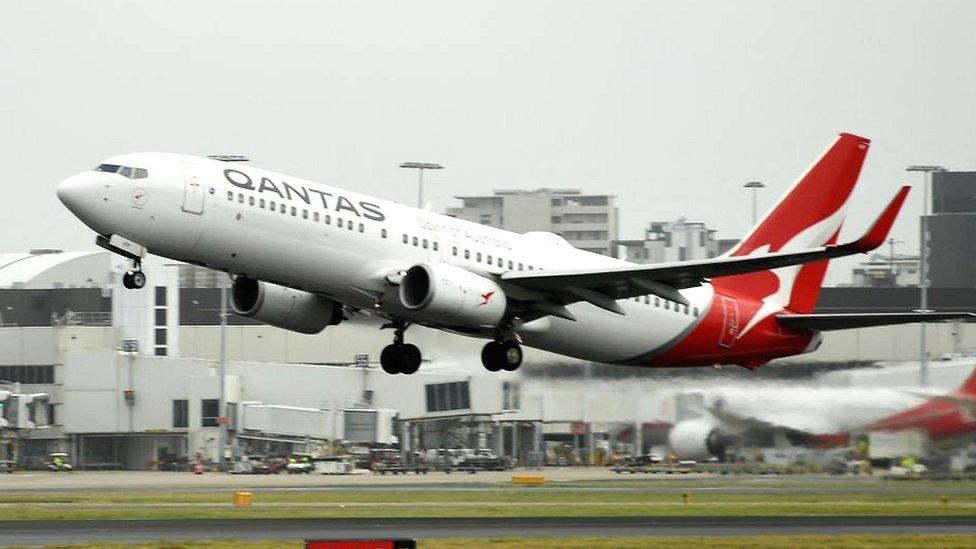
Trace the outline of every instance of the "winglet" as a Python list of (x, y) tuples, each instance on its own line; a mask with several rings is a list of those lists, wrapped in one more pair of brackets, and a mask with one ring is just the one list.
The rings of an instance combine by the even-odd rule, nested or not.
[(840, 245), (839, 248), (858, 253), (865, 253), (879, 247), (885, 240), (910, 190), (910, 186), (905, 185), (900, 190), (866, 233), (856, 241)]

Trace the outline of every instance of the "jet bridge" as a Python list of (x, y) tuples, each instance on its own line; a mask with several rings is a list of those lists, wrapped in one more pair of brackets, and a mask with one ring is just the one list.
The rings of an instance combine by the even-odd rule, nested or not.
[(43, 393), (20, 393), (20, 383), (8, 383), (0, 382), (0, 472), (10, 472), (18, 461), (18, 443), (25, 431), (48, 426), (47, 409), (48, 394)]

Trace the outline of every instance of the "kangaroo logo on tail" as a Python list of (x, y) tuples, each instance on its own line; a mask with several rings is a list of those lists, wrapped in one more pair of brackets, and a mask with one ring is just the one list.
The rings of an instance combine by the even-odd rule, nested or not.
[[(852, 134), (842, 133), (826, 152), (805, 172), (793, 186), (728, 255), (734, 257), (780, 252), (794, 252), (835, 244), (844, 220), (845, 207), (856, 182), (868, 150), (869, 140)], [(826, 260), (806, 264), (716, 279), (713, 284), (718, 290), (754, 298), (761, 302), (761, 306), (745, 324), (738, 335), (740, 339), (762, 320), (785, 308), (797, 313), (809, 313), (813, 311), (827, 267)]]

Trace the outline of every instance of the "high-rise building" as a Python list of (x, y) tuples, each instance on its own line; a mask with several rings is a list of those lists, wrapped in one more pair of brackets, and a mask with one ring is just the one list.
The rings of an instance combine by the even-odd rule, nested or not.
[(557, 189), (543, 188), (534, 190), (496, 190), (493, 195), (481, 196), (460, 196), (455, 198), (462, 201), (462, 206), (449, 208), (446, 213), (455, 217), (515, 232), (546, 231), (559, 234), (577, 248), (606, 255), (613, 255), (615, 247), (613, 243), (618, 238), (618, 212), (614, 196), (583, 194), (580, 189)]
[(973, 288), (976, 284), (976, 172), (933, 172), (932, 177), (932, 212), (927, 221), (929, 232), (928, 277), (931, 287)]
[(675, 221), (665, 222), (651, 222), (642, 239), (634, 240), (619, 240), (614, 243), (626, 250), (623, 258), (635, 263), (655, 263), (715, 258), (720, 253), (719, 242), (716, 238), (716, 230), (707, 228), (704, 222), (689, 222), (684, 217)]

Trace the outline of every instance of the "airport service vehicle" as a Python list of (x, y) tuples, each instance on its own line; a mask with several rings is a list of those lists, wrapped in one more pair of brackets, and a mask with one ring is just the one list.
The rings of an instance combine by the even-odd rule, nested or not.
[[(681, 457), (700, 459), (712, 456), (722, 457), (735, 436), (754, 431), (783, 433), (793, 440), (803, 444), (828, 448), (848, 444), (853, 432), (878, 434), (870, 439), (872, 456), (918, 455), (922, 440), (948, 446), (970, 441), (968, 436), (976, 432), (976, 367), (958, 389), (944, 393), (935, 393), (913, 389), (881, 389), (872, 391), (863, 389), (820, 389), (803, 395), (784, 388), (778, 406), (768, 398), (769, 388), (760, 389), (764, 395), (752, 391), (753, 399), (761, 401), (758, 406), (738, 409), (734, 401), (720, 398), (707, 405), (703, 417), (686, 420), (673, 426), (668, 435), (669, 447)], [(901, 409), (894, 413), (878, 414), (870, 401), (880, 399), (901, 404)], [(893, 444), (891, 449), (874, 448), (881, 441)], [(903, 433), (904, 437), (892, 437), (890, 433)], [(750, 400), (746, 393), (737, 402)], [(905, 446), (906, 441), (913, 441), (911, 446)], [(925, 401), (917, 405), (919, 398)]]
[(522, 345), (596, 362), (641, 366), (740, 365), (753, 369), (775, 358), (816, 350), (823, 331), (954, 318), (965, 315), (940, 313), (812, 314), (829, 259), (867, 252), (882, 244), (909, 190), (903, 187), (867, 232), (855, 241), (838, 243), (844, 212), (869, 147), (869, 140), (844, 132), (729, 254), (712, 259), (641, 265), (576, 249), (556, 234), (540, 232), (518, 234), (236, 162), (240, 158), (203, 158), (178, 154), (146, 153), (118, 155), (61, 182), (56, 193), (69, 210), (97, 233), (96, 243), (133, 261), (133, 268), (123, 276), (123, 286), (141, 289), (147, 282), (140, 261), (149, 253), (230, 273), (233, 277), (232, 304), (238, 314), (285, 329), (312, 335), (364, 311), (386, 319), (394, 341), (382, 351), (380, 363), (387, 373), (411, 374), (421, 366), (422, 351), (404, 339), (408, 325), (417, 324), (487, 340), (480, 357), (488, 371), (517, 370), (523, 359)]
[(49, 454), (49, 460), (46, 467), (48, 471), (55, 472), (73, 472), (73, 466), (69, 461), (69, 457), (67, 453), (58, 452)]

